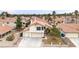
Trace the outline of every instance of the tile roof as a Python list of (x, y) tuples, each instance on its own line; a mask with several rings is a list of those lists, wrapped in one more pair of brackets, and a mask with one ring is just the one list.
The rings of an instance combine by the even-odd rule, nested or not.
[(0, 26), (0, 35), (1, 35), (7, 32), (12, 30), (13, 28), (14, 27), (6, 26)]
[(65, 32), (75, 33), (73, 32), (78, 33), (79, 33), (79, 24), (60, 24), (59, 27)]
[(0, 18), (0, 22), (16, 22), (16, 18), (14, 17), (15, 18), (8, 17), (4, 19)]
[(52, 27), (49, 23), (48, 25), (48, 22), (40, 18), (36, 17), (37, 18), (32, 20), (31, 25), (33, 25), (40, 24), (40, 25)]

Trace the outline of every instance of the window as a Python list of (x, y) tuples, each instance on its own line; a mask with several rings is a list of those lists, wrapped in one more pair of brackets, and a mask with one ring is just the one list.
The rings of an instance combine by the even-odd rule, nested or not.
[(44, 27), (37, 27), (37, 30), (44, 30), (46, 28)]
[(37, 27), (37, 30), (41, 30), (41, 27)]
[(44, 28), (46, 27), (42, 27), (42, 30), (46, 29)]

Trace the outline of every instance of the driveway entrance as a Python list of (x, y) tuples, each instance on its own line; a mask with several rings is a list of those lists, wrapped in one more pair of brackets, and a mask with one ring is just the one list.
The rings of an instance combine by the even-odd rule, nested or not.
[(34, 47), (34, 48), (37, 47), (41, 47), (42, 42), (42, 38), (36, 37), (23, 37), (19, 45), (19, 47), (31, 47), (29, 48)]

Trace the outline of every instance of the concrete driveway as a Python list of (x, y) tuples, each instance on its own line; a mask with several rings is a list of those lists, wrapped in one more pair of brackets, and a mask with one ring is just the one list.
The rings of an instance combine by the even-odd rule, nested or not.
[(73, 44), (77, 47), (79, 47), (79, 38), (71, 38), (69, 39), (73, 42), (71, 43), (75, 43)]
[(42, 38), (34, 37), (24, 37), (26, 38), (22, 38), (21, 43), (20, 41), (19, 47), (27, 47), (32, 48), (32, 47), (36, 48), (37, 47), (41, 47), (42, 42)]

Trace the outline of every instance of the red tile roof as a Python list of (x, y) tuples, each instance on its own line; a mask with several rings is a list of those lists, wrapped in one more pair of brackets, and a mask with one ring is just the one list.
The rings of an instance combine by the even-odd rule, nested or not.
[(79, 33), (79, 24), (60, 24), (59, 26), (64, 32), (68, 32), (75, 33), (73, 32)]
[(34, 25), (39, 24), (45, 26), (53, 27), (49, 24), (48, 23), (48, 22), (40, 18), (36, 17), (36, 19), (33, 19), (31, 25), (32, 25), (36, 24)]
[(12, 30), (13, 28), (14, 27), (6, 26), (0, 26), (0, 35), (1, 35), (7, 32)]
[(13, 18), (8, 17), (4, 19), (0, 18), (0, 22), (16, 22), (16, 18), (15, 17)]

